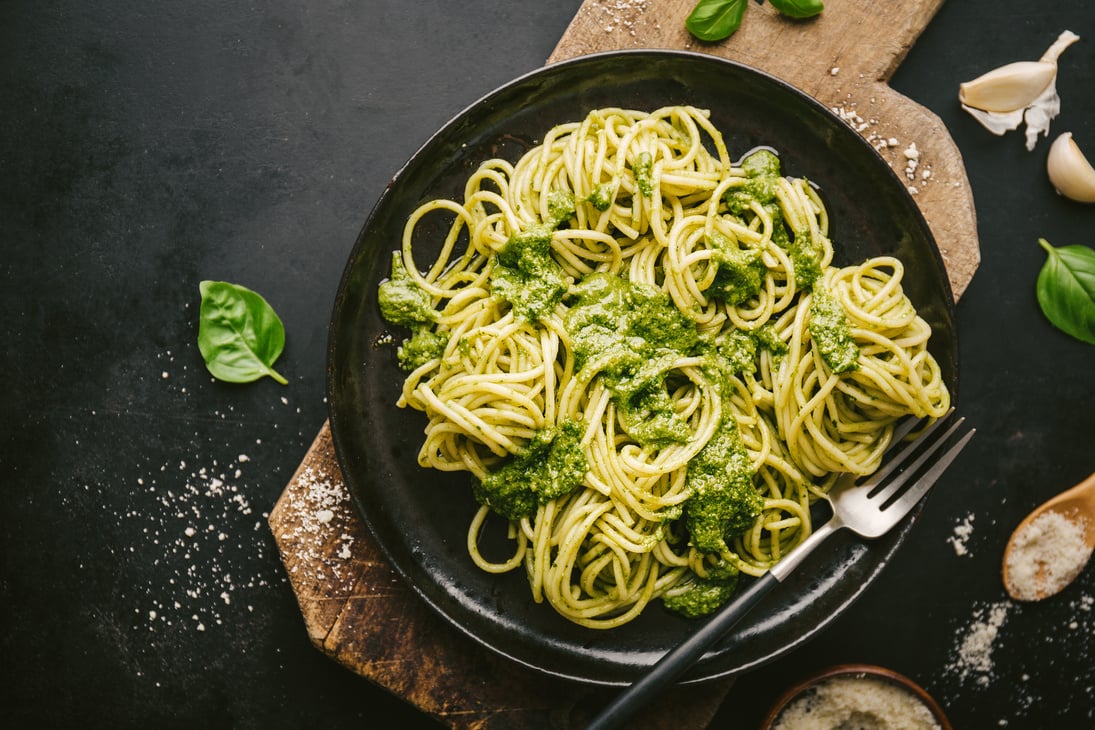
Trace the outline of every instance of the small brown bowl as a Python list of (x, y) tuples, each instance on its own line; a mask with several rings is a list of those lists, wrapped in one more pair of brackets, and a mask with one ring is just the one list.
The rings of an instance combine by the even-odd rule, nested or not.
[(785, 709), (805, 692), (818, 686), (829, 680), (840, 678), (871, 678), (884, 681), (908, 692), (929, 710), (941, 730), (953, 730), (940, 704), (919, 685), (907, 677), (892, 670), (873, 665), (863, 664), (842, 664), (823, 669), (791, 687), (783, 693), (773, 705), (765, 717), (760, 730), (770, 730)]

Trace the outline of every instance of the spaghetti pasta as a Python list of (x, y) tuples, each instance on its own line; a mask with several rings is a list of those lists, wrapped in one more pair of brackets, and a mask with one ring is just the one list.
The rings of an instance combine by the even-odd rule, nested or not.
[[(902, 290), (903, 265), (893, 257), (877, 257), (853, 266), (835, 267), (825, 203), (807, 181), (782, 176), (775, 152), (762, 147), (733, 162), (719, 133), (704, 110), (674, 105), (650, 113), (612, 108), (593, 110), (581, 121), (558, 125), (516, 162), (488, 159), (468, 178), (462, 200), (429, 200), (411, 215), (379, 298), (384, 319), (413, 331), (399, 349), (399, 362), (409, 372), (397, 404), (424, 412), (428, 420), (418, 460), (423, 467), (469, 473), (480, 508), (468, 528), (470, 559), (487, 572), (526, 571), (533, 596), (584, 627), (609, 628), (631, 621), (656, 597), (684, 615), (706, 614), (730, 597), (739, 574), (759, 576), (811, 533), (810, 506), (841, 473), (868, 474), (877, 469), (898, 418), (941, 416), (951, 400), (938, 365), (926, 347), (931, 331)], [(496, 561), (480, 553), (480, 538), (495, 512), (506, 521), (513, 551)], [(425, 218), (446, 220), (432, 262), (416, 262)]]

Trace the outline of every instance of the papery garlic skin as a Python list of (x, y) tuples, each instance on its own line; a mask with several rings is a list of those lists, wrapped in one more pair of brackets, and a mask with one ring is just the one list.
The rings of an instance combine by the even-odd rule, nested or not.
[(1007, 64), (960, 85), (959, 99), (964, 109), (973, 116), (987, 129), (994, 134), (1001, 135), (1026, 122), (1026, 148), (1032, 151), (1039, 135), (1048, 136), (1050, 123), (1060, 112), (1060, 100), (1056, 89), (1057, 61), (1063, 51), (1081, 38), (1066, 29), (1037, 61), (1020, 61)]
[(1032, 151), (1036, 144), (1039, 134), (1048, 137), (1050, 129), (1050, 122), (1060, 114), (1061, 102), (1054, 81), (1045, 92), (1028, 107), (1024, 111), (1023, 119), (1026, 126), (1025, 133), (1025, 146), (1028, 151)]
[(1058, 136), (1051, 146), (1047, 158), (1047, 172), (1051, 183), (1059, 194), (1076, 201), (1086, 203), (1095, 203), (1095, 171), (1068, 131)]

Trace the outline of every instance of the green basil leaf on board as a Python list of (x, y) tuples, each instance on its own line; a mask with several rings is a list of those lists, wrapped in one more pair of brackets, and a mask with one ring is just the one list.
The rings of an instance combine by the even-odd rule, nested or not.
[(813, 17), (821, 13), (824, 9), (824, 4), (822, 0), (769, 0), (770, 4), (781, 13), (789, 17), (801, 19)]
[(271, 367), (284, 349), (285, 333), (282, 321), (262, 296), (244, 287), (226, 282), (200, 281), (201, 302), (199, 319), (198, 346), (210, 373), (219, 380), (235, 383), (253, 382), (267, 375), (283, 385), (288, 381)]
[(1036, 289), (1037, 298), (1042, 311), (1054, 326), (1066, 333), (1087, 343), (1095, 344), (1095, 249), (1080, 245), (1054, 247), (1044, 239), (1039, 239), (1039, 244), (1046, 250), (1048, 257), (1037, 278)]
[(738, 30), (741, 24), (748, 0), (699, 0), (687, 18), (685, 24), (688, 31), (699, 40), (711, 42), (722, 40), (728, 37)]

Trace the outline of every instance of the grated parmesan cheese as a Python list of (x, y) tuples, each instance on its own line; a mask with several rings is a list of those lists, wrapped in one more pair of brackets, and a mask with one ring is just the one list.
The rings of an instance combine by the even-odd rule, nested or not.
[(992, 682), (995, 668), (992, 655), (999, 632), (1006, 622), (1010, 605), (1006, 602), (998, 602), (977, 607), (970, 622), (959, 635), (959, 642), (955, 656), (946, 668), (949, 674), (955, 675), (962, 684), (971, 679), (978, 686), (986, 687)]
[(281, 534), (287, 548), (302, 560), (290, 570), (296, 575), (304, 566), (310, 572), (302, 577), (313, 582), (326, 582), (342, 591), (348, 590), (353, 586), (354, 574), (348, 561), (353, 557), (352, 549), (354, 537), (343, 530), (353, 513), (350, 494), (342, 480), (319, 469), (308, 466), (295, 479), (296, 489), (289, 492), (288, 508), (296, 517), (293, 528)]
[[(931, 166), (923, 164), (920, 151), (915, 142), (908, 144), (900, 154), (899, 158), (895, 160), (893, 154), (900, 145), (900, 141), (896, 137), (882, 134), (876, 129), (880, 123), (876, 118), (865, 118), (858, 110), (858, 104), (850, 101), (830, 107), (830, 110), (853, 129), (862, 135), (874, 149), (883, 155), (896, 172), (899, 166), (903, 167), (903, 174), (907, 181), (906, 188), (910, 194), (917, 195), (932, 176)], [(874, 98), (869, 101), (874, 104)]]
[(647, 9), (647, 0), (600, 0), (600, 2), (594, 1), (589, 7), (599, 9), (602, 17), (602, 29), (607, 34), (619, 31), (625, 33), (633, 39), (633, 43), (638, 44), (637, 38), (640, 24), (645, 21), (644, 14)]
[(773, 726), (773, 730), (832, 730), (836, 728), (855, 728), (865, 730), (932, 730), (940, 727), (930, 709), (912, 693), (886, 680), (864, 676), (848, 676), (828, 679), (796, 699), (781, 712)]
[(973, 532), (973, 526), (974, 516), (971, 512), (961, 521), (955, 526), (953, 534), (947, 541), (951, 544), (955, 552), (959, 557), (966, 556), (970, 554), (967, 544)]
[(1057, 593), (1074, 580), (1081, 572), (1091, 557), (1092, 549), (1086, 542), (1085, 522), (1070, 519), (1059, 512), (1045, 511), (1017, 532), (1007, 558), (1007, 568), (1011, 593), (1019, 600), (1035, 600), (1040, 597)]

